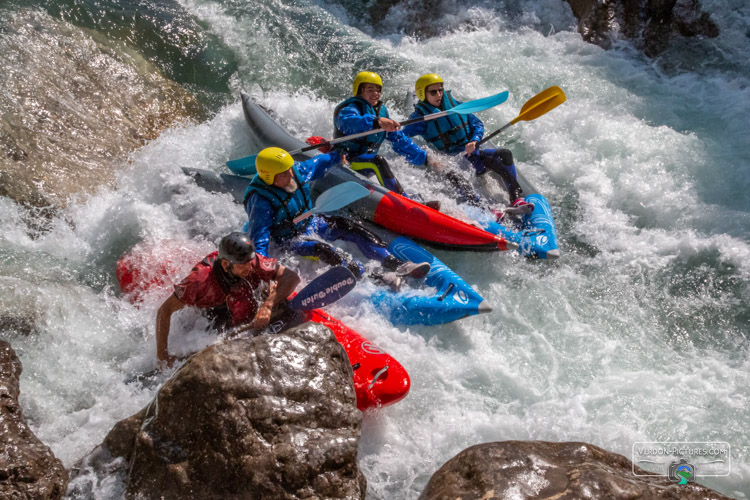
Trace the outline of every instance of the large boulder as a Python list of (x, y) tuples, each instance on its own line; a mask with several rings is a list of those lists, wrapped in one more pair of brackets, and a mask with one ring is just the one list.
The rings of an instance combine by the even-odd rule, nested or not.
[(697, 484), (678, 485), (661, 476), (635, 476), (632, 472), (633, 464), (624, 457), (589, 444), (579, 442), (505, 441), (477, 445), (464, 450), (446, 463), (433, 475), (420, 496), (420, 500), (513, 498), (536, 499), (636, 498), (686, 500), (725, 499), (729, 498)]
[(41, 207), (65, 205), (69, 195), (94, 192), (100, 186), (114, 184), (113, 168), (126, 164), (128, 154), (156, 137), (165, 129), (180, 120), (202, 117), (206, 114), (197, 98), (163, 75), (159, 68), (125, 45), (107, 39), (102, 35), (56, 19), (39, 10), (22, 9), (10, 14), (1, 12), (0, 58), (3, 62), (3, 74), (0, 80), (0, 196), (7, 196), (23, 204)]
[(90, 495), (98, 478), (114, 474), (119, 476), (127, 496), (171, 499), (208, 498), (365, 498), (366, 481), (357, 464), (357, 450), (362, 416), (356, 406), (351, 370), (346, 354), (331, 332), (322, 325), (307, 323), (282, 334), (230, 340), (212, 346), (191, 357), (159, 391), (155, 400), (139, 413), (117, 424), (98, 448), (77, 466), (70, 493), (74, 498)]
[(21, 363), (9, 343), (0, 340), (0, 498), (25, 499), (61, 499), (66, 490), (68, 475), (61, 461), (56, 458), (48, 447), (41, 442), (28, 427), (18, 401), (19, 391), (19, 380), (22, 369)]

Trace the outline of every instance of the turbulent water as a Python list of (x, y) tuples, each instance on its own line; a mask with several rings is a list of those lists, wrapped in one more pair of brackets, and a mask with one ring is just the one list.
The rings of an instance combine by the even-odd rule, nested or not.
[[(346, 298), (330, 311), (395, 356), (409, 370), (413, 386), (407, 398), (395, 406), (365, 414), (359, 460), (368, 481), (368, 498), (415, 498), (443, 462), (470, 445), (497, 440), (587, 441), (630, 458), (634, 443), (645, 441), (722, 441), (731, 445), (731, 475), (698, 479), (727, 496), (750, 497), (750, 458), (746, 426), (750, 419), (750, 150), (747, 139), (750, 135), (750, 9), (743, 0), (702, 1), (723, 32), (717, 39), (678, 42), (657, 60), (645, 59), (622, 40), (609, 52), (581, 41), (568, 6), (560, 0), (454, 3), (431, 25), (441, 35), (421, 40), (403, 35), (412, 7), (395, 8), (376, 26), (362, 4), (275, 0), (182, 0), (170, 3), (86, 1), (3, 3), (0, 36), (8, 37), (9, 16), (46, 16), (119, 42), (152, 61), (168, 77), (199, 96), (211, 113), (205, 122), (175, 126), (122, 161), (113, 187), (71, 202), (50, 219), (0, 196), (0, 322), (23, 364), (21, 404), (34, 431), (69, 468), (101, 441), (113, 424), (146, 406), (156, 389), (125, 381), (155, 366), (154, 318), (163, 295), (151, 296), (139, 310), (121, 298), (113, 273), (116, 259), (138, 242), (175, 241), (196, 255), (209, 250), (223, 234), (242, 225), (246, 214), (225, 195), (209, 194), (193, 185), (179, 170), (183, 166), (225, 171), (224, 161), (256, 152), (239, 106), (239, 90), (251, 91), (296, 136), (330, 135), (332, 108), (349, 93), (353, 74), (364, 69), (378, 71), (385, 80), (384, 97), (393, 115), (406, 117), (402, 99), (421, 73), (438, 72), (459, 99), (469, 100), (509, 89), (509, 101), (480, 115), (490, 131), (512, 120), (526, 100), (550, 85), (561, 86), (569, 101), (537, 120), (517, 124), (502, 134), (500, 142), (513, 150), (520, 170), (550, 201), (556, 217), (562, 258), (555, 262), (529, 261), (512, 254), (436, 253), (493, 304), (493, 313), (438, 327), (395, 328), (370, 308), (357, 308)], [(437, 183), (386, 150), (400, 179), (409, 189), (444, 197)], [(189, 352), (215, 340), (188, 326), (195, 317), (181, 319), (187, 334), (170, 339), (173, 349)], [(111, 499), (121, 487), (116, 477), (99, 477), (94, 496)], [(48, 65), (42, 79), (73, 78)]]

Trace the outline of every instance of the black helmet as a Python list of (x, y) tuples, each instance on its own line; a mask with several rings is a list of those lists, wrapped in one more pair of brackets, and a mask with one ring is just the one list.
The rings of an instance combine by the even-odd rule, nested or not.
[(233, 264), (244, 264), (255, 258), (255, 250), (254, 245), (246, 233), (239, 232), (233, 232), (228, 235), (223, 237), (219, 245), (218, 257), (226, 260)]

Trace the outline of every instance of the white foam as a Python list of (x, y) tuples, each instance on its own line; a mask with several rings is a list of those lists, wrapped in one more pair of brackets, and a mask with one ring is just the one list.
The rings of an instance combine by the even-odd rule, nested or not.
[[(359, 452), (370, 495), (377, 498), (417, 497), (434, 471), (462, 449), (481, 442), (512, 439), (581, 440), (629, 456), (633, 442), (656, 440), (723, 440), (733, 445), (733, 476), (704, 482), (730, 495), (748, 497), (750, 466), (744, 444), (750, 405), (747, 327), (736, 318), (747, 318), (749, 268), (747, 170), (748, 84), (742, 75), (671, 74), (626, 49), (608, 53), (564, 29), (573, 22), (562, 2), (537, 2), (541, 9), (522, 8), (511, 18), (484, 5), (444, 21), (454, 27), (468, 19), (490, 16), (486, 22), (421, 41), (402, 36), (370, 37), (365, 30), (339, 23), (350, 21), (340, 5), (330, 15), (322, 4), (260, 6), (258, 16), (246, 9), (235, 15), (220, 3), (184, 1), (238, 56), (241, 72), (235, 85), (255, 92), (295, 136), (330, 135), (331, 111), (347, 94), (352, 75), (359, 69), (376, 68), (386, 76), (385, 98), (393, 114), (403, 119), (402, 98), (420, 74), (438, 71), (459, 100), (475, 99), (508, 89), (511, 97), (504, 105), (479, 114), (490, 131), (513, 119), (528, 99), (549, 85), (560, 85), (569, 101), (534, 121), (517, 123), (497, 138), (514, 152), (519, 169), (550, 199), (557, 220), (562, 257), (553, 263), (528, 261), (512, 254), (435, 253), (479, 290), (493, 308), (492, 313), (441, 326), (396, 328), (370, 307), (348, 297), (330, 309), (333, 314), (392, 354), (412, 374), (412, 393), (397, 405), (365, 415)], [(101, 441), (115, 422), (143, 408), (154, 391), (123, 383), (128, 376), (154, 368), (154, 314), (161, 298), (154, 296), (139, 310), (117, 297), (112, 272), (117, 257), (139, 241), (194, 240), (202, 252), (245, 221), (245, 212), (226, 195), (207, 194), (181, 173), (181, 166), (225, 171), (223, 161), (255, 153), (238, 101), (202, 125), (181, 124), (135, 153), (115, 188), (73, 204), (52, 221), (52, 230), (36, 239), (29, 236), (21, 209), (0, 199), (1, 251), (11, 259), (1, 283), (0, 305), (33, 320), (39, 332), (30, 338), (17, 333), (10, 339), (24, 363), (22, 403), (34, 430), (68, 466)], [(434, 180), (384, 149), (406, 189), (443, 198), (448, 209), (455, 207)], [(213, 341), (194, 328), (173, 342), (186, 352)], [(312, 262), (290, 259), (290, 264), (311, 275), (321, 269)], [(729, 6), (719, 14), (724, 25), (735, 26)], [(316, 49), (301, 49), (302, 41), (314, 41)]]

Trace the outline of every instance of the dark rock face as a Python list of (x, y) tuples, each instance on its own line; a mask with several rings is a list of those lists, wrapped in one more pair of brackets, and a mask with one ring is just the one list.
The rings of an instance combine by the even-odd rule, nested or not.
[(673, 37), (677, 36), (692, 37), (696, 36), (717, 37), (720, 31), (707, 12), (702, 11), (700, 0), (567, 0), (574, 14), (579, 20), (579, 30), (584, 40), (609, 48), (611, 34), (619, 34), (634, 41), (646, 54), (653, 57), (665, 50)]
[[(345, 352), (328, 329), (317, 324), (308, 323), (282, 334), (231, 340), (210, 347), (192, 357), (160, 390), (155, 401), (139, 413), (118, 423), (100, 446), (77, 469), (76, 474), (101, 477), (118, 469), (128, 496), (171, 499), (194, 498), (365, 498), (366, 481), (357, 464), (357, 450), (362, 414), (357, 410), (351, 372)], [(75, 478), (70, 493), (74, 498), (87, 496), (87, 485)]]
[(632, 475), (632, 463), (624, 457), (589, 444), (577, 442), (558, 443), (538, 441), (508, 441), (476, 445), (461, 452), (441, 467), (432, 477), (419, 500), (512, 498), (541, 499), (629, 498), (690, 500), (695, 499), (724, 499), (728, 498), (698, 484), (678, 485), (661, 476), (644, 477)]
[(20, 375), (22, 371), (21, 363), (10, 345), (4, 341), (0, 341), (0, 498), (29, 499), (60, 499), (65, 492), (68, 480), (68, 475), (62, 463), (54, 456), (49, 448), (36, 438), (27, 426), (18, 402)]

